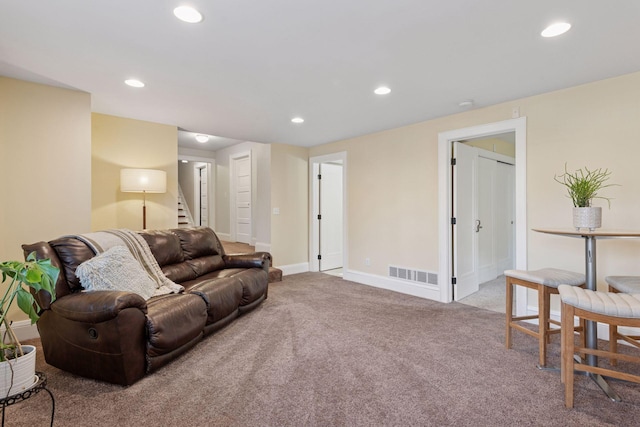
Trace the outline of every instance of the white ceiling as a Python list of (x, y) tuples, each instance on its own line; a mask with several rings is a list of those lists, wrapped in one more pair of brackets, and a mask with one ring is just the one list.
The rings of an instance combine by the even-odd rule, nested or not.
[[(640, 70), (637, 46), (640, 39), (640, 1), (636, 0), (481, 0), (193, 0), (189, 2), (204, 14), (204, 22), (189, 25), (176, 19), (171, 12), (181, 0), (28, 0), (0, 0), (0, 75), (77, 89), (91, 93), (94, 112), (175, 125), (187, 131), (216, 135), (234, 140), (312, 146), (465, 111), (457, 104), (471, 98), (477, 108)], [(547, 25), (561, 19), (573, 24), (571, 31), (554, 39), (544, 39), (538, 34)], [(143, 80), (147, 87), (136, 89), (123, 85), (123, 80), (133, 77)], [(388, 96), (375, 95), (372, 90), (383, 84), (393, 89)], [(289, 122), (296, 115), (307, 121), (298, 125)]]

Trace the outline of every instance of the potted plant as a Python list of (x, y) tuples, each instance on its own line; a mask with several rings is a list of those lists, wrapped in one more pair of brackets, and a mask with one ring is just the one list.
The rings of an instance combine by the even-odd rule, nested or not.
[(558, 176), (554, 175), (555, 180), (566, 187), (568, 191), (568, 195), (572, 200), (574, 206), (573, 213), (573, 221), (575, 229), (586, 228), (592, 231), (601, 226), (601, 217), (602, 219), (601, 207), (594, 207), (592, 204), (594, 199), (605, 199), (610, 207), (610, 199), (598, 195), (599, 190), (615, 184), (606, 184), (611, 174), (610, 170), (600, 168), (591, 170), (585, 167), (577, 170), (572, 173), (568, 171), (565, 163), (565, 170), (564, 174)]
[(11, 322), (7, 318), (8, 311), (15, 302), (22, 311), (29, 316), (32, 325), (39, 319), (38, 312), (40, 308), (31, 292), (46, 291), (51, 295), (51, 300), (55, 300), (55, 294), (53, 290), (59, 274), (59, 269), (51, 264), (50, 259), (37, 260), (34, 253), (30, 253), (25, 262), (15, 261), (0, 262), (0, 270), (2, 274), (2, 283), (7, 286), (0, 302), (0, 326), (5, 328), (0, 345), (0, 398), (4, 398), (21, 392), (35, 383), (35, 346), (21, 345), (11, 326)]

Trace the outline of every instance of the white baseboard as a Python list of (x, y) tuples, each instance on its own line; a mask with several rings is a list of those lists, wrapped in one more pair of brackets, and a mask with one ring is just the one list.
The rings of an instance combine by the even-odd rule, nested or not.
[[(21, 321), (14, 321), (11, 326), (12, 330), (16, 333), (16, 335), (20, 341), (37, 338), (39, 338), (39, 334), (37, 330), (37, 326), (34, 324), (32, 325), (30, 320), (23, 320)], [(0, 329), (0, 334), (4, 334), (5, 329), (4, 327)]]
[(350, 270), (343, 271), (343, 278), (358, 283), (389, 290), (401, 293), (432, 300), (439, 301), (441, 297), (440, 290), (437, 286), (419, 284), (382, 276)]
[(258, 252), (270, 252), (271, 245), (269, 243), (255, 242), (254, 247), (255, 245), (255, 251)]
[(309, 270), (309, 263), (308, 262), (304, 263), (296, 264), (280, 266), (276, 265), (275, 267), (283, 271), (283, 276), (302, 273), (310, 271)]
[(230, 234), (226, 233), (224, 233), (216, 232), (216, 234), (221, 241), (227, 241), (227, 242), (231, 241), (231, 237)]

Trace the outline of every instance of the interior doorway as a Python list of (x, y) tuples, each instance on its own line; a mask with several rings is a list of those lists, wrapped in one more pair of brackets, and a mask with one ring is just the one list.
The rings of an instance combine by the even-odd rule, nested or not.
[[(454, 141), (469, 140), (488, 137), (513, 132), (515, 137), (515, 166), (513, 171), (515, 191), (515, 219), (514, 230), (515, 234), (514, 263), (515, 268), (526, 269), (526, 118), (518, 118), (510, 120), (446, 132), (439, 134), (439, 176), (440, 180), (439, 191), (439, 246), (440, 250), (439, 277), (439, 284), (442, 302), (450, 302), (454, 300), (457, 282), (457, 267), (465, 262), (469, 262), (469, 258), (459, 259), (452, 231), (455, 227), (453, 193), (454, 177), (451, 171), (451, 159), (452, 145)], [(518, 313), (526, 311), (526, 292), (519, 292), (516, 296), (516, 309)], [(469, 225), (474, 228), (478, 225), (474, 219)], [(477, 264), (474, 268), (479, 269)]]
[(209, 226), (210, 221), (209, 220), (209, 178), (211, 174), (210, 165), (209, 163), (203, 163), (201, 164), (197, 164), (194, 170), (194, 191), (195, 189), (194, 202), (195, 206), (194, 211), (194, 220), (197, 226)]
[(178, 209), (178, 227), (207, 226), (213, 227), (215, 223), (215, 199), (214, 164), (213, 159), (190, 156), (180, 156), (178, 163), (179, 202)]
[[(451, 227), (452, 237), (453, 271), (451, 276), (457, 278), (453, 288), (453, 298), (457, 302), (480, 290), (480, 284), (495, 280), (504, 270), (513, 268), (515, 255), (514, 210), (515, 195), (514, 174), (515, 136), (514, 131), (485, 138), (456, 141), (452, 141), (452, 223)], [(493, 151), (485, 149), (488, 145)]]
[(311, 207), (310, 230), (310, 271), (321, 271), (336, 275), (341, 276), (346, 265), (346, 167), (346, 153), (345, 152), (310, 158), (310, 203)]

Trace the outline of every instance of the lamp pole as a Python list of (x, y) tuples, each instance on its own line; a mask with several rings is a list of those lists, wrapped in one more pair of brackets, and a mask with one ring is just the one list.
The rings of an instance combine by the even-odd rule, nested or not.
[(147, 191), (143, 190), (143, 230), (147, 229), (146, 228), (146, 192)]

